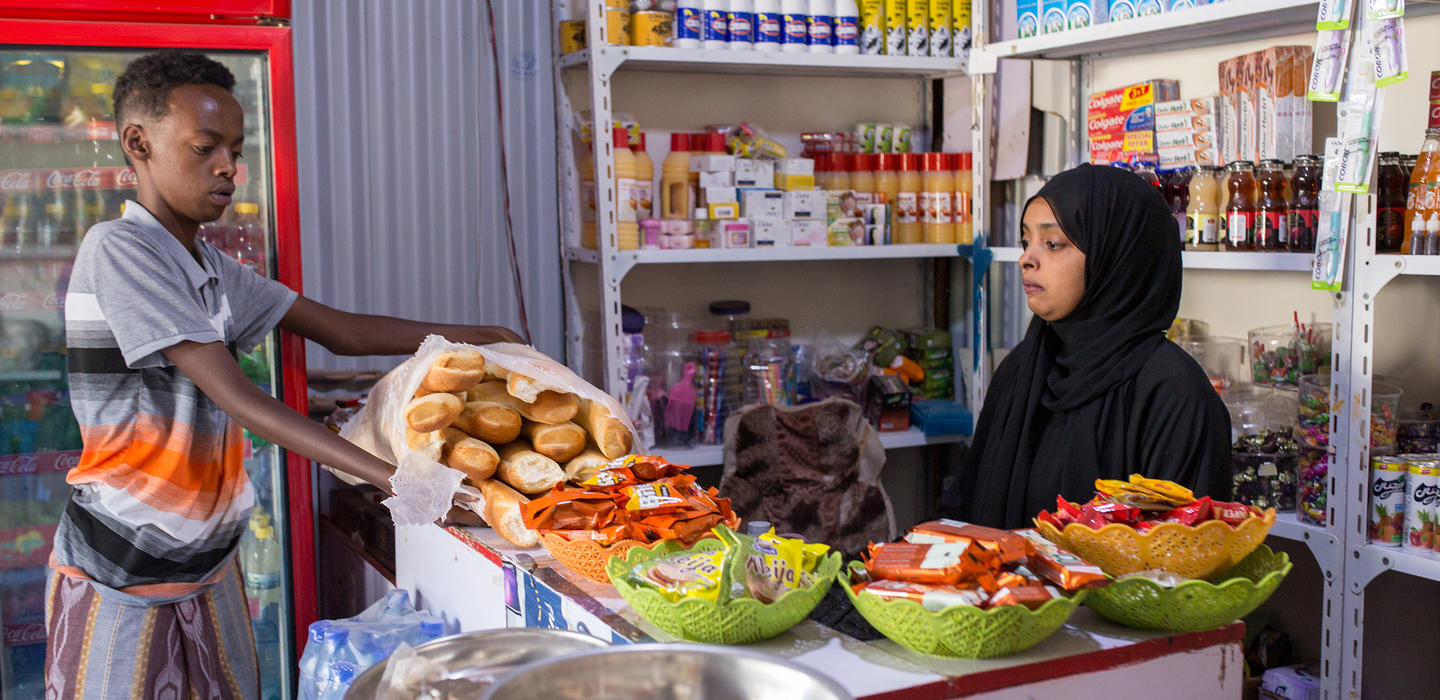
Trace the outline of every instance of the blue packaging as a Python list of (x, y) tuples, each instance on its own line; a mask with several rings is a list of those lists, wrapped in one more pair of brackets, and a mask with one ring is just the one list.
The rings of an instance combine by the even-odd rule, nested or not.
[(1207, 5), (1212, 4), (1211, 0), (1168, 0), (1168, 4), (1165, 8), (1166, 11), (1174, 11), (1174, 10)]
[(1041, 33), (1040, 0), (1017, 0), (1017, 15), (1018, 37), (1022, 39), (1037, 36)]
[(702, 37), (702, 26), (703, 22), (702, 11), (697, 7), (691, 7), (681, 6), (676, 9), (675, 32), (675, 40), (682, 40), (691, 39), (699, 41)]
[(973, 414), (966, 408), (955, 401), (941, 400), (912, 399), (910, 407), (912, 425), (919, 428), (926, 436), (955, 435), (970, 435), (973, 431)]
[(835, 39), (833, 21), (833, 17), (822, 15), (809, 15), (807, 19), (807, 27), (809, 38), (809, 44), (813, 46), (835, 45)]
[(1067, 0), (1041, 0), (1040, 30), (1042, 34), (1053, 34), (1065, 31), (1068, 27), (1067, 10)]
[(764, 44), (779, 45), (782, 41), (784, 22), (783, 14), (776, 12), (756, 12), (754, 23), (756, 44)]
[(726, 11), (717, 10), (704, 10), (703, 41), (714, 41), (729, 42), (729, 36)]
[(1150, 16), (1162, 14), (1170, 3), (1170, 0), (1135, 0), (1136, 12), (1137, 16)]
[(858, 16), (843, 16), (837, 15), (834, 19), (832, 36), (834, 45), (838, 47), (858, 47), (860, 32)]
[(1130, 19), (1137, 17), (1136, 0), (1109, 0), (1108, 15), (1109, 21), (1118, 21)]
[[(1079, 29), (1107, 22), (1108, 8), (1106, 0), (1069, 0), (1067, 4), (1067, 24), (1069, 29)], [(1099, 7), (1095, 7), (1098, 1)]]
[(728, 11), (727, 16), (727, 33), (729, 41), (734, 42), (752, 43), (755, 41), (754, 14), (750, 12), (744, 12)]
[(803, 14), (788, 14), (784, 14), (782, 44), (789, 45), (809, 45), (808, 32), (809, 17)]

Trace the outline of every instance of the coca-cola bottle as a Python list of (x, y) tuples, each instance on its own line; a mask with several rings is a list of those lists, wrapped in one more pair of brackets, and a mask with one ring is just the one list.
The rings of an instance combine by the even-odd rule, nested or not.
[(53, 181), (45, 197), (44, 210), (38, 218), (35, 228), (35, 239), (33, 245), (42, 248), (51, 248), (72, 243), (73, 228), (74, 224), (70, 214), (70, 208), (63, 185), (57, 187)]
[(3, 248), (8, 251), (19, 251), (31, 245), (29, 241), (33, 237), (34, 217), (32, 195), (27, 191), (8, 193), (3, 212), (0, 216), (0, 240), (3, 240)]

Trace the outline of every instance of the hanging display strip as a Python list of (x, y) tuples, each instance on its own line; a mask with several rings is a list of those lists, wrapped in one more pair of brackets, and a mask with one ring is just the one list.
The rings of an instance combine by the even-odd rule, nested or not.
[[(0, 195), (23, 192), (42, 192), (52, 190), (92, 190), (135, 189), (138, 184), (135, 171), (128, 167), (59, 168), (23, 169), (0, 170)], [(247, 165), (239, 162), (236, 166), (235, 185), (242, 186), (247, 184)]]

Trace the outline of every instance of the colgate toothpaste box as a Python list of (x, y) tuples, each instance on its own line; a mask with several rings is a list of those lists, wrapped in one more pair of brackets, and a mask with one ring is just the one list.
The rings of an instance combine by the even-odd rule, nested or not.
[(1163, 102), (1178, 99), (1180, 86), (1176, 80), (1154, 80), (1098, 93), (1090, 97), (1087, 113), (1087, 133), (1091, 143), (1090, 154), (1092, 162), (1112, 162), (1118, 160), (1128, 160), (1130, 155), (1155, 153), (1156, 105)]

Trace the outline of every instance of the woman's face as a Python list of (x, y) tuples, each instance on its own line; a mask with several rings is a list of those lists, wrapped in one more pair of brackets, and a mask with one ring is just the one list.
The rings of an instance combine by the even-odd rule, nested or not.
[(1079, 305), (1085, 291), (1085, 254), (1069, 240), (1058, 223), (1048, 202), (1042, 198), (1038, 198), (1027, 207), (1022, 220), (1020, 265), (1027, 303), (1032, 312), (1049, 322), (1059, 321), (1069, 316)]

